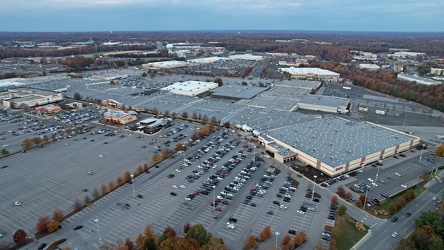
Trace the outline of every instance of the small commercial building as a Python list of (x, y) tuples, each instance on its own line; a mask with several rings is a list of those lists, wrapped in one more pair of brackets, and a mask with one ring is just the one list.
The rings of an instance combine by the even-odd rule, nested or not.
[(336, 176), (352, 170), (408, 150), (419, 144), (420, 138), (368, 122), (354, 122), (344, 119), (336, 117), (318, 119), (304, 122), (271, 130), (266, 133), (259, 136), (259, 142), (269, 154), (273, 155), (276, 160), (282, 163), (298, 160), (317, 169), (325, 174), (329, 176)]
[(104, 118), (106, 121), (111, 122), (118, 124), (126, 124), (135, 121), (137, 118), (137, 116), (130, 114), (126, 112), (121, 111), (117, 111), (113, 110), (115, 111), (109, 111), (104, 113)]
[(318, 68), (299, 68), (291, 67), (289, 68), (279, 68), (280, 73), (281, 72), (286, 72), (290, 74), (292, 78), (297, 79), (308, 79), (315, 80), (334, 81), (338, 81), (340, 74), (331, 71)]
[(61, 111), (61, 107), (58, 105), (49, 104), (47, 105), (42, 106), (38, 107), (35, 107), (35, 113), (38, 114), (49, 114), (56, 113)]
[(378, 71), (381, 67), (375, 64), (359, 64), (359, 68), (362, 69), (364, 69), (372, 71)]
[(315, 95), (308, 94), (301, 97), (301, 98), (297, 105), (301, 109), (305, 109), (310, 110), (327, 112), (336, 113), (348, 113), (347, 109), (350, 102), (350, 98), (342, 98), (333, 96)]
[(171, 93), (179, 95), (193, 96), (197, 96), (206, 92), (210, 90), (214, 89), (218, 87), (218, 84), (213, 82), (188, 81), (184, 82), (178, 82), (166, 87), (162, 88), (162, 90), (171, 92)]
[(51, 91), (42, 90), (26, 88), (19, 88), (15, 89), (8, 90), (7, 94), (9, 98), (3, 98), (3, 104), (5, 108), (15, 108), (32, 107), (44, 105), (50, 103), (61, 101), (63, 100), (62, 94)]

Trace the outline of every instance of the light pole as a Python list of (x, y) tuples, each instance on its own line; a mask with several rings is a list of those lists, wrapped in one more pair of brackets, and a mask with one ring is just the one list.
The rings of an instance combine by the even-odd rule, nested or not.
[(404, 127), (406, 132), (407, 132), (406, 122), (407, 116), (408, 115), (406, 112), (404, 123)]
[(278, 244), (277, 246), (278, 238), (278, 237), (280, 233), (277, 231), (275, 232), (276, 238), (276, 249), (278, 249)]
[(132, 181), (131, 180), (132, 184), (133, 192), (133, 196), (136, 197), (134, 185), (134, 175), (132, 174), (130, 174), (131, 179)]
[(419, 159), (419, 163), (421, 163), (422, 156), (424, 147), (425, 146), (421, 145), (421, 153)]
[(379, 159), (378, 164), (377, 173), (376, 174), (374, 183), (376, 183), (379, 175), (379, 171), (381, 162)]
[(367, 199), (368, 191), (368, 187), (366, 190), (366, 193), (363, 206), (363, 210), (365, 210), (365, 207)]
[(314, 180), (312, 194), (311, 201), (313, 201), (314, 193), (315, 185), (317, 176), (316, 175), (312, 176), (314, 177)]
[(100, 233), (100, 229), (98, 224), (99, 220), (97, 217), (95, 220), (94, 218), (94, 222), (96, 222), (98, 232), (99, 238), (100, 246), (102, 246), (101, 236)]

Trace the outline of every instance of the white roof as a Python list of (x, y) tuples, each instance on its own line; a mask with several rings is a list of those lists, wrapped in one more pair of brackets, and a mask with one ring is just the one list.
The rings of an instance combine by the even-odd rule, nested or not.
[(219, 57), (208, 57), (204, 58), (200, 58), (188, 60), (188, 62), (190, 62), (202, 64), (206, 64), (215, 62), (219, 60), (230, 60), (233, 58)]
[(216, 88), (218, 85), (217, 83), (211, 82), (190, 81), (185, 81), (187, 82), (178, 82), (166, 87), (162, 88), (162, 90), (176, 91), (187, 92), (192, 92), (190, 93), (197, 92), (202, 92), (202, 90), (208, 91), (208, 90)]
[(287, 72), (293, 75), (307, 75), (311, 74), (315, 75), (332, 76), (339, 76), (339, 74), (331, 71), (318, 68), (299, 68), (291, 67), (289, 68), (279, 68), (280, 72), (281, 71)]
[(380, 69), (380, 66), (379, 66), (375, 64), (359, 64), (360, 68), (367, 69)]
[(190, 63), (182, 61), (164, 61), (160, 62), (157, 62), (145, 64), (143, 64), (143, 67), (150, 67), (165, 68), (169, 68), (184, 67), (190, 65)]
[(263, 59), (263, 56), (259, 56), (250, 54), (240, 54), (238, 55), (230, 55), (229, 58), (234, 59), (241, 59), (248, 60), (259, 61)]
[(15, 86), (25, 85), (27, 84), (21, 81), (26, 80), (22, 78), (9, 78), (11, 79), (6, 79), (0, 80), (0, 87)]

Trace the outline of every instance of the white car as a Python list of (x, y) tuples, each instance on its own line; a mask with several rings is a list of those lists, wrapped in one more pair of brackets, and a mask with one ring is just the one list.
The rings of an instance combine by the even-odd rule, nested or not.
[(21, 204), (21, 202), (19, 201), (17, 201), (13, 204), (16, 206), (20, 206)]
[(397, 232), (393, 232), (392, 237), (395, 238), (399, 235), (398, 234)]
[(407, 186), (403, 184), (402, 183), (401, 187), (406, 188), (407, 188)]
[(88, 172), (89, 175), (93, 175), (94, 173), (91, 171)]
[(103, 155), (99, 155), (100, 159), (101, 158), (105, 157)]
[(5, 144), (4, 146), (3, 144), (3, 148), (5, 148), (9, 146), (9, 144)]
[(172, 187), (177, 189), (179, 187), (176, 185), (172, 185)]
[(234, 224), (230, 223), (227, 222), (227, 228), (231, 229), (235, 229), (236, 226)]
[(185, 185), (180, 185), (180, 188), (184, 189), (188, 186)]
[(279, 208), (286, 210), (287, 208), (288, 207), (284, 205), (280, 205)]
[(305, 212), (301, 210), (297, 210), (297, 213), (301, 214), (305, 214)]
[(180, 173), (182, 171), (180, 169), (176, 169), (175, 171)]

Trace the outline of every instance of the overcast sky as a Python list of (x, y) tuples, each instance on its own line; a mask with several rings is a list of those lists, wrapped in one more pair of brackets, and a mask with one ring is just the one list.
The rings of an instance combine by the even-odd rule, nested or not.
[(0, 0), (0, 31), (49, 31), (53, 32), (64, 31), (68, 32), (87, 31), (164, 31), (187, 30), (295, 30), (350, 31), (444, 31), (444, 0)]

